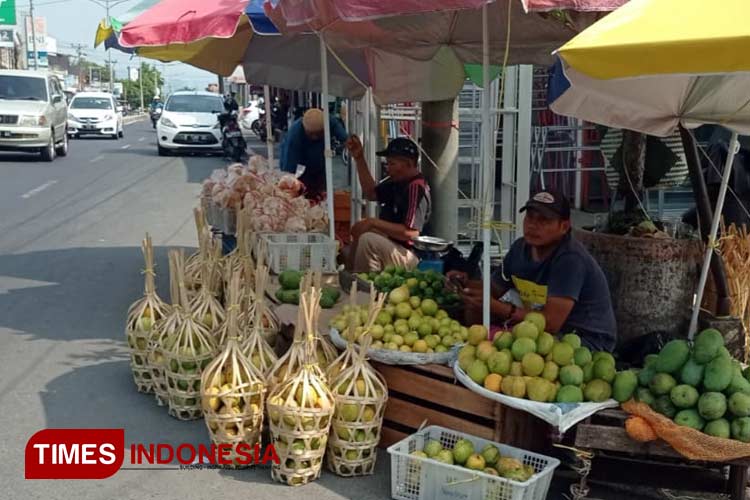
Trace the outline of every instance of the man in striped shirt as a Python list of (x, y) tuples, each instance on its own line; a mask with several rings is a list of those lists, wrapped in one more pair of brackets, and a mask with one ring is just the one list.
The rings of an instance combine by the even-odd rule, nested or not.
[(347, 142), (347, 146), (356, 164), (363, 195), (367, 200), (379, 202), (380, 208), (379, 218), (367, 218), (355, 224), (351, 231), (353, 239), (348, 268), (356, 272), (379, 271), (390, 265), (414, 269), (418, 263), (418, 258), (412, 250), (412, 240), (419, 236), (429, 218), (431, 207), (430, 188), (418, 167), (419, 153), (417, 145), (407, 138), (397, 138), (390, 141), (387, 148), (376, 155), (386, 157), (387, 177), (377, 184), (373, 179), (364, 156), (362, 144), (356, 136), (352, 136)]

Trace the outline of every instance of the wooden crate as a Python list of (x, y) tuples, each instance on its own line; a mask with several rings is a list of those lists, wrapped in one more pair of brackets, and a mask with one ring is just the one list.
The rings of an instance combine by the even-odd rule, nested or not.
[[(716, 482), (707, 485), (702, 473), (709, 470), (729, 468), (729, 478), (724, 482), (723, 473), (719, 475), (725, 491), (731, 496), (732, 500), (744, 500), (750, 460), (740, 460), (724, 463), (691, 461), (679, 454), (665, 442), (661, 440), (645, 443), (637, 442), (629, 437), (624, 428), (624, 422), (628, 415), (620, 410), (613, 409), (600, 412), (576, 426), (575, 447), (580, 449), (593, 450), (596, 455), (592, 469), (592, 474), (606, 477), (606, 482), (619, 483), (632, 481), (632, 475), (626, 474), (621, 480), (617, 471), (634, 470), (634, 464), (643, 465), (644, 472), (638, 475), (639, 484), (656, 488), (667, 488), (697, 491), (717, 491)], [(596, 474), (597, 458), (606, 458), (611, 471)]]
[(446, 427), (487, 439), (532, 451), (543, 450), (548, 440), (549, 426), (539, 419), (527, 413), (512, 409), (472, 392), (455, 380), (452, 368), (440, 365), (396, 366), (373, 362), (373, 366), (385, 377), (389, 391), (389, 398), (385, 413), (385, 418), (380, 446), (386, 447), (417, 431), (423, 422)]

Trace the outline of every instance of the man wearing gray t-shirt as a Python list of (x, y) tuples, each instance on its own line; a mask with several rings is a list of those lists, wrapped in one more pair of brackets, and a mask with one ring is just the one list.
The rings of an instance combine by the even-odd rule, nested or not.
[[(536, 193), (521, 210), (526, 213), (523, 226), (524, 236), (514, 243), (504, 258), (502, 268), (493, 274), (492, 285), (491, 314), (494, 322), (521, 321), (530, 310), (538, 310), (545, 316), (547, 331), (551, 333), (577, 333), (587, 347), (597, 350), (613, 351), (617, 342), (615, 319), (608, 286), (602, 270), (585, 248), (571, 235), (570, 206), (566, 198), (553, 190)], [(480, 281), (467, 281), (464, 274), (452, 272), (449, 277), (465, 284), (461, 291), (468, 315), (476, 317), (482, 306), (482, 290)], [(501, 299), (511, 290), (517, 292), (523, 306), (519, 307), (512, 303)]]

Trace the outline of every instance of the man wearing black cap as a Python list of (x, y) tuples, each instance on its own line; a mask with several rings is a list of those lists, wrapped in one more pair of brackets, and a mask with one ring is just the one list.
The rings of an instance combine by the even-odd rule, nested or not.
[[(547, 190), (535, 194), (521, 209), (525, 214), (523, 226), (524, 237), (514, 242), (504, 259), (502, 268), (493, 274), (491, 309), (492, 319), (519, 321), (531, 310), (539, 310), (545, 315), (547, 331), (551, 333), (577, 333), (588, 348), (612, 351), (616, 345), (616, 324), (609, 291), (605, 276), (598, 264), (582, 245), (571, 235), (570, 207), (567, 199), (555, 191)], [(464, 302), (475, 314), (481, 311), (482, 301), (481, 282), (468, 282), (463, 291)], [(509, 290), (517, 291), (522, 307), (502, 299)], [(459, 280), (466, 278), (458, 275)]]
[(361, 143), (356, 136), (352, 136), (346, 144), (356, 164), (363, 195), (368, 201), (377, 201), (380, 206), (379, 218), (367, 218), (360, 221), (353, 226), (351, 231), (353, 239), (348, 266), (355, 272), (364, 272), (381, 270), (390, 265), (412, 268), (418, 264), (418, 259), (411, 249), (413, 239), (419, 236), (430, 215), (431, 203), (429, 186), (418, 169), (419, 150), (414, 142), (405, 138), (397, 138), (390, 141), (386, 149), (375, 154), (385, 157), (388, 176), (379, 183), (375, 182), (369, 170)]

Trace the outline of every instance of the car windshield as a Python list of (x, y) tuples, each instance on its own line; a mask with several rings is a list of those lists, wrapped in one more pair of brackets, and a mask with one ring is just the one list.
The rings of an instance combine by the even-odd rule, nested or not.
[(71, 103), (70, 107), (74, 109), (95, 109), (112, 110), (111, 99), (104, 97), (75, 97)]
[(164, 110), (174, 112), (199, 113), (216, 113), (221, 112), (223, 106), (221, 98), (218, 96), (194, 95), (175, 95), (170, 97)]
[(22, 100), (47, 101), (47, 86), (45, 78), (10, 75), (0, 75), (0, 99), (11, 100)]

